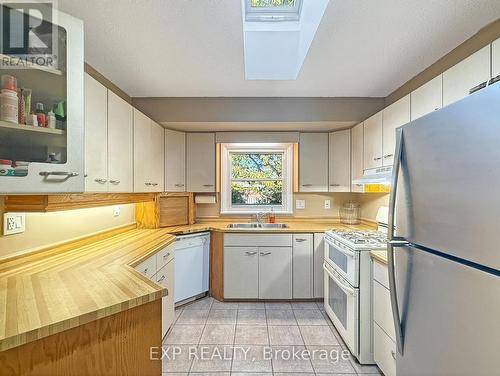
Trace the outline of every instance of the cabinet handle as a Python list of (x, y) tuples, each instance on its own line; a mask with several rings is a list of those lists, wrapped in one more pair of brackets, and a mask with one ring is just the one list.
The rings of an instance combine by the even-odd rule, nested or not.
[(146, 182), (145, 184), (146, 186), (150, 186), (153, 184), (149, 182)]
[(244, 253), (248, 256), (252, 256), (257, 254), (257, 252), (255, 251), (252, 252), (248, 251)]
[(169, 257), (171, 253), (170, 252), (168, 253), (167, 254), (163, 256), (164, 261), (165, 260)]
[(96, 178), (98, 179), (95, 179), (95, 183), (96, 182), (100, 184), (103, 184), (107, 182), (107, 179), (100, 178)]
[(393, 157), (394, 154), (387, 154), (382, 157), (384, 158), (388, 158)]
[(395, 352), (391, 350), (391, 356), (392, 356), (394, 360), (396, 360), (396, 356)]
[(381, 158), (383, 157), (374, 157), (373, 160), (376, 161), (383, 159)]
[(53, 176), (64, 176), (69, 178), (70, 177), (75, 177), (79, 175), (80, 174), (75, 172), (59, 171), (43, 171), (38, 174), (41, 176), (47, 177), (52, 175)]
[(307, 240), (307, 239), (302, 238), (298, 238), (297, 237), (296, 242), (303, 242)]
[(260, 252), (261, 257), (262, 256), (266, 256), (271, 254), (273, 252)]
[(120, 180), (112, 180), (108, 181), (112, 184), (116, 184), (114, 185), (120, 184)]
[(215, 185), (211, 184), (204, 184), (203, 187), (212, 187)]
[(303, 187), (311, 187), (314, 185), (312, 184), (302, 184)]
[(469, 90), (469, 94), (471, 94), (482, 89), (486, 87), (488, 83), (488, 81), (485, 81), (474, 87)]
[(157, 183), (151, 183), (152, 186), (156, 186), (159, 184)]
[(143, 272), (143, 274), (147, 274), (148, 270), (148, 268), (145, 268)]
[(362, 185), (364, 184), (358, 184), (360, 183), (356, 184), (355, 185), (355, 186), (360, 187), (364, 186)]
[(339, 184), (330, 184), (330, 186), (334, 187), (338, 187), (341, 185)]
[(184, 184), (175, 184), (175, 187), (184, 187)]
[(161, 282), (165, 279), (165, 275), (161, 275), (163, 276), (156, 282)]

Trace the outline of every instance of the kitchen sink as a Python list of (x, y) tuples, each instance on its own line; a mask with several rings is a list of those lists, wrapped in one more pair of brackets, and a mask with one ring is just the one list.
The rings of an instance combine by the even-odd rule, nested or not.
[(265, 229), (267, 228), (272, 229), (279, 229), (286, 228), (290, 227), (286, 224), (282, 223), (232, 223), (228, 225), (228, 228), (252, 229), (256, 229), (260, 228)]

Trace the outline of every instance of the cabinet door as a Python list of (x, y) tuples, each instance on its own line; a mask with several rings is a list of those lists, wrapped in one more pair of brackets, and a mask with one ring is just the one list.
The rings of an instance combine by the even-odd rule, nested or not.
[(302, 192), (328, 192), (328, 133), (301, 133), (299, 147), (299, 190)]
[(154, 191), (150, 178), (151, 152), (151, 147), (150, 143), (151, 137), (151, 120), (145, 115), (138, 110), (134, 109), (134, 169), (134, 192), (150, 192)]
[(375, 322), (373, 325), (373, 334), (374, 360), (382, 372), (387, 376), (396, 376), (396, 345), (378, 325)]
[[(351, 129), (351, 179), (354, 180), (361, 178), (363, 175), (363, 123), (360, 123)], [(363, 192), (363, 184), (351, 184), (351, 192)]]
[(410, 122), (410, 95), (407, 95), (400, 99), (383, 110), (383, 162), (383, 166), (389, 166), (393, 164), (394, 154), (395, 150), (396, 130), (399, 127)]
[(162, 298), (162, 338), (164, 337), (174, 321), (175, 314), (174, 309), (174, 282), (175, 264), (175, 260), (172, 260), (166, 265), (161, 269), (160, 269), (156, 275), (156, 282), (160, 285), (168, 290), (168, 295)]
[(293, 299), (308, 298), (313, 298), (313, 234), (293, 234)]
[(85, 181), (85, 190), (88, 192), (106, 192), (108, 188), (107, 141), (107, 88), (86, 73), (85, 76), (85, 172), (86, 176)]
[(240, 298), (257, 299), (259, 296), (259, 256), (257, 247), (224, 247), (224, 298)]
[(187, 184), (187, 192), (215, 192), (215, 133), (187, 133), (186, 137), (187, 157), (186, 162)]
[(442, 75), (439, 75), (411, 93), (411, 120), (414, 120), (425, 115), (441, 108), (442, 106)]
[(313, 272), (314, 282), (313, 288), (314, 298), (324, 298), (324, 272), (323, 268), (324, 254), (324, 233), (315, 233), (314, 236), (313, 250), (314, 256)]
[(151, 139), (150, 143), (151, 147), (151, 152), (150, 177), (149, 179), (153, 187), (153, 191), (158, 192), (164, 192), (164, 159), (165, 161), (164, 152), (164, 128), (160, 125), (152, 121), (151, 122)]
[(292, 247), (259, 247), (259, 295), (259, 299), (292, 299)]
[(114, 93), (108, 90), (108, 190), (111, 192), (133, 192), (133, 110), (131, 105)]
[(351, 130), (345, 130), (341, 131), (333, 132), (329, 134), (329, 192), (350, 192), (351, 182)]
[(383, 119), (383, 112), (381, 111), (364, 121), (363, 153), (364, 157), (363, 170), (381, 167), (383, 162), (383, 156), (382, 141), (383, 133), (382, 129)]
[(488, 45), (449, 69), (443, 73), (443, 105), (445, 106), (461, 99), (465, 97), (469, 94), (469, 90), (486, 81), (490, 78), (490, 45)]
[(166, 129), (165, 132), (165, 191), (170, 192), (183, 192), (186, 190), (185, 181), (185, 151), (186, 153), (185, 144), (185, 140), (186, 136), (184, 132), (180, 132)]
[(492, 43), (492, 50), (491, 48), (492, 54), (492, 65), (491, 69), (492, 73), (491, 76), (494, 77), (500, 75), (500, 39), (498, 39)]

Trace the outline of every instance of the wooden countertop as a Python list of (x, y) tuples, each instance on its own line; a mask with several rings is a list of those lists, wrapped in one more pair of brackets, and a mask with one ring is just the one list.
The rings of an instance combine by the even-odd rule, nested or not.
[(371, 251), (370, 254), (372, 258), (386, 265), (388, 264), (387, 257), (387, 251), (382, 251), (378, 250), (380, 251)]

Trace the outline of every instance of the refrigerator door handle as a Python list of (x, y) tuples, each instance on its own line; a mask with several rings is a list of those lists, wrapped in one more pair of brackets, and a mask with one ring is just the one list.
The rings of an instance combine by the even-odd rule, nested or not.
[(397, 349), (399, 354), (403, 355), (404, 340), (402, 332), (400, 315), (397, 296), (395, 277), (394, 254), (394, 247), (403, 245), (402, 239), (395, 239), (394, 234), (394, 222), (397, 186), (401, 161), (403, 146), (403, 136), (402, 129), (398, 128), (396, 131), (396, 145), (393, 164), (393, 171), (389, 204), (388, 233), (388, 245), (387, 249), (389, 277), (390, 297), (395, 330)]

